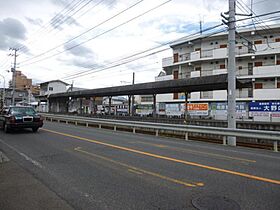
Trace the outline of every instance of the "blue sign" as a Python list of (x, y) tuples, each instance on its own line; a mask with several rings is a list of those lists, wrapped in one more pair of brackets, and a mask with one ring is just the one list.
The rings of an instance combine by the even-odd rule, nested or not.
[(250, 102), (249, 105), (249, 111), (252, 112), (280, 112), (280, 101), (276, 102)]

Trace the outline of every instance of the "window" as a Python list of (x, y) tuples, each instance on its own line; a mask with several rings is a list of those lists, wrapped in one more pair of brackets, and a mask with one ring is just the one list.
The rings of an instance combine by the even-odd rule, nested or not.
[(262, 66), (263, 66), (262, 62), (261, 61), (259, 62), (255, 62), (255, 67)]
[(173, 56), (174, 63), (177, 62), (178, 62), (178, 57), (179, 57), (178, 53), (174, 53)]
[(173, 93), (173, 99), (178, 99), (179, 97), (178, 98), (178, 93)]
[(238, 49), (242, 49), (242, 46), (238, 46)]
[(276, 42), (280, 42), (280, 38), (276, 38), (275, 41)]
[(227, 48), (227, 44), (222, 44), (221, 43), (220, 48)]
[(201, 51), (201, 48), (196, 48), (195, 51)]
[(241, 70), (242, 70), (242, 66), (239, 66), (238, 69)]
[(226, 69), (225, 64), (220, 64), (220, 69), (225, 69), (225, 67)]
[(49, 87), (49, 91), (53, 91), (53, 87)]
[(198, 67), (195, 67), (195, 71), (201, 71), (201, 67), (200, 66), (196, 66)]
[(280, 65), (280, 60), (277, 60), (276, 65)]
[(254, 44), (262, 44), (262, 40), (256, 40), (255, 39)]
[(277, 88), (280, 88), (280, 82), (277, 82)]
[(261, 83), (255, 83), (255, 89), (263, 89), (263, 84)]

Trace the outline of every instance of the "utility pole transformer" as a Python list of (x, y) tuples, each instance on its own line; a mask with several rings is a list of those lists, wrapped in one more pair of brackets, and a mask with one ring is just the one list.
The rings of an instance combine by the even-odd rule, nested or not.
[[(236, 30), (236, 17), (235, 19), (236, 11), (236, 0), (229, 0), (228, 25), (229, 30), (228, 35), (228, 45), (229, 43), (228, 50), (228, 128), (235, 129), (236, 127), (236, 65), (235, 54), (236, 40), (235, 36)], [(228, 145), (235, 146), (236, 146), (236, 137), (228, 137)]]

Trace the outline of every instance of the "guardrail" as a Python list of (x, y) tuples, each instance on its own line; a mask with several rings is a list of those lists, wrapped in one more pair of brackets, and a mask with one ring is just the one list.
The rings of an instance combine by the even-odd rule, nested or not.
[(151, 129), (155, 130), (155, 135), (158, 136), (160, 130), (176, 131), (185, 133), (185, 139), (188, 140), (189, 133), (196, 133), (218, 135), (223, 136), (223, 144), (226, 145), (226, 141), (228, 136), (240, 137), (249, 138), (264, 139), (273, 141), (273, 148), (275, 152), (278, 152), (278, 143), (280, 140), (280, 132), (276, 131), (257, 130), (239, 129), (233, 129), (217, 127), (200, 126), (188, 125), (181, 125), (161, 123), (143, 122), (118, 120), (94, 118), (76, 116), (62, 115), (49, 114), (45, 113), (41, 113), (46, 119), (51, 121), (55, 120), (59, 122), (62, 121), (67, 124), (70, 122), (77, 124), (75, 125), (81, 124), (85, 124), (88, 128), (88, 126), (93, 124), (98, 125), (99, 128), (102, 128), (102, 125), (113, 126), (116, 132), (118, 126), (127, 127), (132, 128), (134, 134), (136, 132), (136, 128), (142, 128)]

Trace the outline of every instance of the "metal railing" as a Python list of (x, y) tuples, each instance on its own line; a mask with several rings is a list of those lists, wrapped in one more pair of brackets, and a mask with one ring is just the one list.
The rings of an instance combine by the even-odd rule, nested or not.
[(276, 131), (257, 130), (241, 129), (233, 129), (218, 127), (199, 126), (189, 125), (183, 125), (160, 123), (147, 122), (131, 121), (118, 120), (108, 119), (99, 119), (86, 117), (63, 115), (49, 114), (45, 113), (41, 113), (47, 120), (54, 121), (54, 120), (59, 122), (63, 121), (67, 124), (70, 122), (76, 125), (80, 124), (84, 124), (88, 127), (90, 125), (98, 125), (99, 129), (103, 126), (113, 126), (115, 131), (117, 130), (117, 127), (127, 127), (132, 129), (135, 134), (137, 128), (142, 128), (151, 129), (155, 130), (155, 135), (158, 136), (160, 130), (172, 131), (176, 131), (185, 133), (185, 139), (188, 140), (189, 133), (196, 133), (205, 134), (218, 135), (223, 136), (223, 144), (226, 145), (228, 135), (229, 136), (248, 138), (264, 139), (273, 141), (273, 148), (275, 152), (278, 152), (278, 143), (280, 140), (280, 132)]

